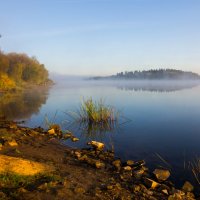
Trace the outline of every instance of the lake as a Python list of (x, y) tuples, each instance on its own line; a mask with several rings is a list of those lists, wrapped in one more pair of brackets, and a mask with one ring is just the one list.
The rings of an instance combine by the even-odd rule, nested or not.
[[(52, 122), (60, 124), (63, 130), (70, 130), (75, 135), (81, 139), (77, 144), (67, 140), (64, 144), (74, 147), (85, 147), (87, 141), (94, 140), (105, 142), (107, 149), (114, 148), (116, 156), (124, 160), (132, 159), (137, 160), (144, 159), (150, 169), (161, 166), (171, 170), (171, 178), (176, 184), (181, 185), (185, 179), (189, 180), (194, 184), (198, 184), (191, 171), (191, 164), (196, 158), (200, 158), (200, 87), (197, 82), (189, 81), (190, 82), (174, 81), (167, 82), (163, 81), (149, 81), (144, 82), (138, 81), (109, 81), (105, 82), (99, 81), (74, 81), (63, 81), (58, 83), (48, 90), (38, 90), (23, 92), (14, 95), (8, 94), (0, 96), (1, 115), (6, 115), (9, 119), (22, 120), (26, 120), (25, 125), (30, 127), (41, 126), (46, 127), (45, 118)], [(120, 114), (118, 124), (105, 130), (93, 130), (81, 125), (77, 123), (72, 123), (73, 121), (69, 114), (70, 111), (76, 111), (79, 107), (82, 100), (92, 97), (95, 100), (103, 99), (106, 105), (110, 105), (116, 108)]]

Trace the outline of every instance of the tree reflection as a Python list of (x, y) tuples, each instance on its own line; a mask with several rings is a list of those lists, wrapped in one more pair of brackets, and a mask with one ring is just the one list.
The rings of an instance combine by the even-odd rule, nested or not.
[(160, 92), (173, 92), (185, 89), (190, 89), (199, 85), (200, 83), (199, 81), (185, 81), (187, 82), (181, 81), (136, 81), (130, 82), (122, 82), (116, 86), (118, 89), (128, 91), (141, 91)]
[(4, 117), (9, 120), (20, 120), (30, 118), (33, 114), (37, 114), (39, 111), (42, 105), (45, 104), (48, 96), (48, 88), (42, 88), (38, 89), (24, 90), (19, 92), (11, 93), (4, 93), (0, 94), (0, 117)]

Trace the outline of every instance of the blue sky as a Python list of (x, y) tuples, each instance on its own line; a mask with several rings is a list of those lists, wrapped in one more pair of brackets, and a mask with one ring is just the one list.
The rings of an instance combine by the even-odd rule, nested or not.
[(30, 56), (36, 56), (39, 61), (44, 64), (49, 71), (65, 74), (74, 75), (107, 75), (114, 74), (120, 71), (130, 71), (157, 68), (175, 68), (200, 73), (200, 0), (16, 0), (0, 0), (0, 34), (3, 36), (0, 39), (0, 48), (5, 52), (21, 52), (26, 53)]

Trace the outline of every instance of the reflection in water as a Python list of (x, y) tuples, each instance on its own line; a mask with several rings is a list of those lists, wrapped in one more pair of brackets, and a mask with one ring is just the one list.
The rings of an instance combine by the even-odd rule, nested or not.
[(48, 96), (48, 89), (46, 88), (41, 88), (39, 89), (26, 90), (22, 91), (13, 93), (9, 93), (1, 94), (0, 97), (0, 117), (5, 116), (7, 119), (12, 120), (18, 120), (31, 118), (30, 117), (34, 114), (40, 113), (39, 112), (41, 105), (45, 104)]
[(81, 134), (77, 137), (81, 137), (83, 139), (88, 142), (92, 140), (97, 140), (95, 141), (103, 142), (106, 146), (107, 149), (112, 150), (114, 149), (114, 135), (119, 131), (120, 127), (120, 126), (117, 121), (113, 121), (112, 123), (100, 123), (84, 122), (76, 121), (72, 123), (72, 124), (65, 127), (66, 128), (69, 130), (71, 130), (75, 133), (79, 133)]
[[(48, 100), (46, 104), (37, 115), (32, 116), (30, 120), (27, 120), (26, 125), (34, 127), (40, 125), (46, 114), (53, 119), (57, 110), (58, 112), (55, 122), (63, 125), (64, 130), (69, 129), (74, 135), (80, 139), (78, 143), (73, 143), (69, 140), (64, 144), (75, 147), (86, 147), (86, 143), (90, 140), (94, 140), (101, 141), (107, 145), (111, 143), (115, 148), (115, 156), (125, 160), (131, 159), (134, 160), (146, 159), (145, 160), (149, 168), (153, 170), (160, 165), (167, 167), (154, 153), (157, 153), (172, 166), (172, 174), (171, 178), (175, 178), (181, 187), (186, 179), (196, 185), (196, 180), (183, 168), (183, 164), (194, 159), (194, 155), (200, 157), (200, 108), (199, 104), (200, 100), (200, 86), (194, 87), (199, 83), (190, 81), (186, 82), (176, 81), (171, 81), (167, 83), (157, 81), (154, 88), (152, 81), (141, 82), (137, 81), (83, 81), (81, 82), (75, 81), (71, 83), (66, 81), (66, 83), (55, 85), (51, 90)], [(129, 123), (123, 124), (119, 122), (120, 126), (110, 132), (109, 129), (101, 129), (97, 131), (92, 126), (85, 126), (78, 124), (70, 126), (69, 119), (63, 111), (76, 109), (80, 102), (80, 97), (91, 97), (97, 100), (103, 98), (110, 105), (114, 106), (118, 110), (127, 118), (133, 120)], [(177, 90), (177, 92), (143, 92), (142, 89), (147, 91), (147, 88), (156, 91), (173, 91)], [(133, 89), (130, 93), (116, 88), (118, 87), (125, 88), (127, 86)], [(134, 91), (134, 89), (142, 90), (140, 92)], [(167, 87), (161, 88), (165, 83)], [(190, 88), (192, 89), (181, 90), (185, 88)], [(15, 110), (19, 109), (18, 112), (20, 112), (20, 108), (16, 108)], [(0, 109), (2, 113), (2, 105)], [(101, 134), (104, 130), (108, 130)], [(39, 111), (36, 108), (35, 112)]]
[(119, 84), (117, 84), (117, 88), (123, 90), (141, 91), (160, 92), (172, 92), (185, 89), (189, 89), (198, 86), (200, 83), (199, 81), (189, 81), (185, 82), (181, 81), (134, 81), (132, 82), (122, 82)]

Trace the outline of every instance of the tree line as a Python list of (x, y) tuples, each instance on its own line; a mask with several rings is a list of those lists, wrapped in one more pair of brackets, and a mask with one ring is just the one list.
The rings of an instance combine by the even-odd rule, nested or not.
[(122, 72), (118, 73), (115, 75), (111, 76), (111, 78), (124, 79), (200, 79), (200, 77), (198, 74), (191, 72), (186, 72), (181, 70), (169, 69), (154, 69), (156, 70), (138, 71)]
[(12, 89), (18, 86), (23, 86), (29, 84), (40, 85), (48, 83), (50, 81), (48, 78), (48, 71), (46, 70), (44, 65), (39, 63), (39, 61), (34, 57), (29, 57), (28, 55), (24, 54), (14, 53), (10, 53), (6, 54), (1, 51), (0, 52), (0, 89)]

